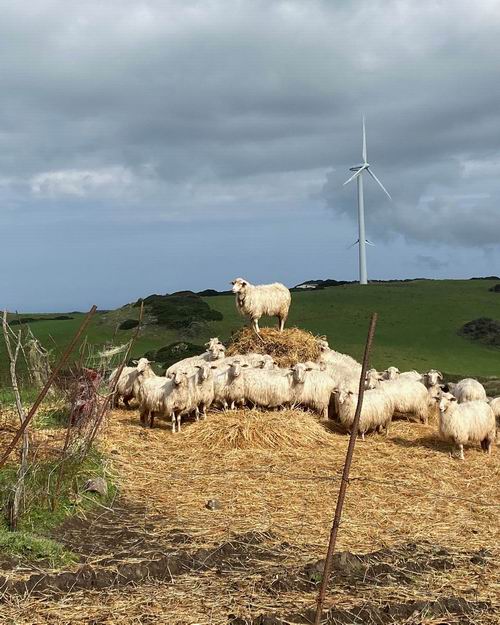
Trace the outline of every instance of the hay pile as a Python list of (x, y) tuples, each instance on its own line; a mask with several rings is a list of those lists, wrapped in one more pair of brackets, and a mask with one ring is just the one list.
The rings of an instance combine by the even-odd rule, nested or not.
[(290, 367), (300, 362), (315, 361), (319, 358), (320, 350), (315, 337), (312, 333), (296, 328), (289, 328), (281, 332), (273, 328), (262, 328), (259, 336), (249, 327), (244, 327), (233, 335), (231, 342), (226, 352), (228, 356), (240, 354), (255, 353), (268, 354), (272, 356), (280, 367)]
[(223, 413), (211, 413), (207, 419), (198, 423), (196, 427), (187, 428), (185, 435), (186, 443), (215, 451), (225, 451), (237, 449), (252, 449), (290, 451), (294, 451), (298, 449), (315, 449), (328, 445), (332, 445), (332, 436), (325, 430), (314, 416), (299, 410), (287, 410), (272, 412), (265, 412), (257, 410), (239, 410)]

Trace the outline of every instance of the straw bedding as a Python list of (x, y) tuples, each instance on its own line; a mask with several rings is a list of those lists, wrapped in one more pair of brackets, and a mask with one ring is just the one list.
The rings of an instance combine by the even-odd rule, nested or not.
[[(298, 610), (313, 606), (317, 593), (291, 588), (273, 594), (262, 583), (280, 570), (293, 571), (324, 555), (348, 441), (348, 437), (322, 425), (311, 415), (287, 411), (272, 413), (249, 411), (210, 413), (205, 421), (184, 425), (182, 434), (172, 435), (166, 422), (152, 431), (141, 427), (135, 411), (115, 411), (110, 419), (105, 444), (118, 475), (122, 499), (140, 504), (136, 516), (126, 518), (127, 527), (144, 532), (144, 539), (167, 545), (172, 528), (179, 528), (192, 537), (192, 547), (216, 547), (236, 535), (251, 531), (269, 532), (268, 546), (285, 555), (279, 569), (255, 564), (226, 573), (210, 572), (176, 578), (174, 585), (152, 582), (134, 587), (78, 592), (58, 600), (27, 598), (0, 605), (1, 622), (30, 623), (154, 623), (228, 623), (228, 615), (249, 616)], [(467, 448), (465, 463), (449, 457), (450, 446), (439, 441), (432, 426), (395, 421), (388, 438), (377, 434), (357, 443), (337, 549), (363, 553), (405, 544), (443, 546), (453, 554), (454, 567), (449, 570), (430, 570), (410, 584), (354, 585), (335, 582), (326, 604), (345, 607), (370, 601), (382, 606), (390, 602), (458, 595), (474, 600), (500, 601), (499, 571), (500, 449), (489, 458), (477, 448)], [(482, 614), (476, 621), (453, 616), (410, 621), (416, 623), (495, 623), (494, 616)], [(489, 554), (487, 567), (474, 564), (472, 554), (481, 550)], [(213, 511), (205, 507), (208, 499), (218, 499), (221, 508)]]
[(312, 361), (317, 361), (320, 355), (320, 350), (314, 335), (297, 327), (285, 329), (282, 333), (273, 328), (262, 328), (258, 336), (252, 328), (244, 327), (234, 334), (226, 352), (227, 356), (240, 354), (255, 353), (267, 354), (271, 355), (280, 367), (291, 367), (299, 362)]
[(286, 451), (292, 451), (298, 449), (310, 450), (332, 445), (332, 437), (313, 415), (299, 410), (288, 410), (269, 412), (254, 410), (240, 410), (224, 413), (215, 413), (208, 419), (203, 420), (195, 427), (190, 427), (186, 430), (185, 437), (186, 445), (219, 451), (229, 451), (235, 449), (262, 449)]

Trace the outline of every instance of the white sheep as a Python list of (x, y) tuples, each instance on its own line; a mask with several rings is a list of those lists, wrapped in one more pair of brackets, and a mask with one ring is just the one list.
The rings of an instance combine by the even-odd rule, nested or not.
[(233, 409), (237, 406), (243, 406), (245, 402), (245, 388), (242, 373), (248, 366), (247, 364), (241, 365), (238, 361), (234, 361), (223, 368), (217, 368), (215, 372), (214, 381), (214, 401), (221, 405), (226, 410), (229, 408)]
[(292, 369), (293, 373), (292, 402), (296, 405), (311, 408), (326, 419), (328, 418), (328, 409), (331, 402), (335, 384), (331, 377), (326, 372), (307, 367), (305, 363), (298, 363)]
[(489, 402), (491, 409), (492, 409), (495, 416), (496, 420), (500, 422), (500, 397), (492, 398)]
[[(382, 431), (380, 430), (385, 429), (387, 435), (394, 411), (394, 404), (390, 396), (381, 388), (378, 388), (364, 391), (363, 401), (358, 428), (358, 432), (364, 441), (366, 432), (373, 430)], [(352, 391), (341, 388), (338, 393), (339, 413), (339, 419), (349, 433), (351, 431), (354, 421), (355, 414), (358, 401), (358, 395)]]
[(403, 415), (412, 415), (419, 419), (422, 423), (428, 423), (431, 406), (431, 400), (429, 396), (428, 391), (422, 383), (411, 379), (399, 379), (389, 380), (382, 382), (381, 387), (393, 400), (395, 413)]
[(394, 366), (392, 366), (388, 368), (382, 373), (382, 379), (385, 380), (395, 380), (399, 377), (400, 373), (399, 369)]
[[(116, 385), (112, 405), (114, 407), (118, 406), (119, 399), (121, 398), (125, 406), (128, 408), (130, 407), (129, 403), (131, 399), (135, 398), (134, 387), (138, 374), (138, 366), (142, 366), (150, 362), (145, 358), (141, 358), (134, 367), (127, 366), (123, 367), (122, 371)], [(119, 368), (115, 368), (111, 373), (109, 377), (108, 383), (111, 389), (112, 388), (119, 370)]]
[(262, 285), (253, 285), (242, 278), (236, 278), (232, 283), (232, 290), (236, 297), (236, 308), (240, 314), (249, 318), (256, 333), (259, 333), (259, 319), (265, 315), (278, 318), (279, 327), (279, 331), (283, 331), (285, 323), (287, 319), (291, 301), (291, 295), (289, 290), (281, 283), (277, 283)]
[(238, 354), (221, 359), (210, 363), (211, 369), (223, 369), (231, 364), (238, 363), (243, 366), (244, 365), (252, 368), (271, 369), (276, 368), (276, 364), (272, 356), (266, 354), (252, 353), (246, 354)]
[(383, 379), (383, 375), (376, 370), (377, 369), (371, 368), (373, 369), (368, 370), (366, 374), (365, 388), (369, 390), (373, 390), (375, 388), (379, 387), (382, 379)]
[(460, 460), (464, 459), (463, 445), (469, 443), (480, 443), (483, 450), (491, 454), (491, 447), (496, 435), (496, 427), (495, 416), (491, 407), (486, 401), (478, 400), (472, 400), (460, 404), (455, 396), (449, 393), (442, 393), (438, 399), (440, 412), (439, 427), (439, 434), (445, 440), (451, 440), (458, 448)]
[(286, 406), (290, 406), (293, 401), (292, 393), (293, 377), (293, 372), (289, 369), (264, 370), (260, 369), (247, 369), (244, 374), (243, 378), (244, 382), (244, 396), (246, 401), (250, 404), (266, 408), (274, 408)]
[(436, 387), (443, 382), (443, 375), (439, 370), (431, 369), (421, 377), (423, 382), (427, 388)]
[(462, 403), (476, 400), (487, 401), (487, 397), (486, 392), (482, 384), (481, 384), (476, 380), (471, 378), (467, 378), (459, 381), (454, 389), (453, 393), (459, 403)]
[(197, 356), (186, 358), (175, 363), (168, 368), (165, 373), (165, 377), (172, 377), (177, 371), (181, 370), (186, 371), (189, 367), (192, 373), (194, 373), (194, 368), (203, 364), (224, 359), (225, 355), (225, 348), (218, 338), (212, 338), (204, 345), (208, 348), (207, 351)]

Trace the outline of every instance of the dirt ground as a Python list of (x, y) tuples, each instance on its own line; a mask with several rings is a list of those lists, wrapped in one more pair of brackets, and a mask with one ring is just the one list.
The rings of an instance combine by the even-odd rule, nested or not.
[[(321, 426), (311, 414), (311, 427), (318, 429), (317, 443), (298, 440), (282, 448), (248, 447), (241, 449), (222, 444), (202, 445), (196, 434), (209, 424), (224, 428), (226, 414), (210, 413), (206, 422), (188, 424), (175, 436), (164, 422), (152, 431), (141, 426), (136, 411), (115, 410), (110, 417), (103, 446), (111, 459), (110, 467), (120, 491), (112, 508), (99, 508), (86, 518), (69, 519), (54, 535), (80, 556), (80, 561), (66, 571), (47, 571), (28, 567), (3, 570), (0, 622), (11, 625), (43, 624), (195, 624), (270, 625), (311, 622), (348, 439), (333, 426)], [(437, 439), (435, 427), (400, 421), (394, 423), (388, 437), (376, 434), (357, 442), (324, 619), (329, 623), (409, 623), (433, 625), (448, 623), (499, 623), (500, 604), (500, 448), (488, 457), (478, 448), (467, 448), (464, 463), (450, 456), (450, 447)], [(269, 413), (268, 440), (272, 440), (275, 424)]]

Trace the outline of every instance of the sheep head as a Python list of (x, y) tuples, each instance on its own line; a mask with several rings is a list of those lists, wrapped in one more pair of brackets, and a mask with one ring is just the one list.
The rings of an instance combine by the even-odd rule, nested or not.
[(305, 376), (307, 368), (306, 367), (303, 363), (298, 363), (292, 368), (293, 376), (294, 381), (299, 384), (303, 384), (305, 380)]
[(230, 283), (234, 286), (232, 286), (232, 292), (236, 294), (244, 292), (246, 288), (249, 283), (245, 280), (242, 278), (237, 278)]
[(444, 413), (449, 407), (453, 402), (457, 402), (457, 399), (450, 393), (442, 393), (440, 397), (439, 398), (439, 406), (440, 412)]
[(389, 380), (393, 380), (397, 378), (400, 372), (398, 368), (393, 366), (392, 366), (387, 369), (386, 369), (384, 373), (385, 375), (385, 379)]
[(140, 358), (138, 362), (136, 367), (137, 371), (139, 374), (144, 373), (149, 366), (150, 362), (147, 358)]

